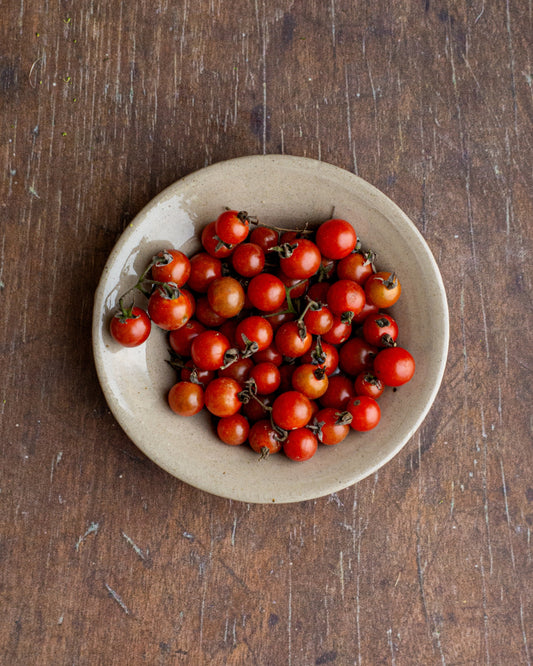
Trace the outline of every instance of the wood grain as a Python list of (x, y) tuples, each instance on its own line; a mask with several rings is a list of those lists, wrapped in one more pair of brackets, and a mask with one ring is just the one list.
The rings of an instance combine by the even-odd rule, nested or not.
[[(448, 664), (531, 664), (533, 659), (531, 366), (532, 56), (532, 3), (510, 0), (500, 2), (316, 0), (247, 1), (167, 0), (122, 3), (9, 1), (1, 3), (0, 42), (0, 303), (1, 576), (0, 662), (8, 664)], [(355, 172), (384, 191), (414, 220), (435, 254), (447, 289), (451, 320), (451, 346), (443, 387), (425, 423), (400, 454), (372, 477), (333, 496), (289, 506), (251, 506), (210, 496), (165, 475), (129, 442), (107, 409), (92, 363), (90, 332), (93, 293), (108, 254), (126, 224), (160, 189), (202, 166), (238, 155), (281, 152), (321, 159)]]

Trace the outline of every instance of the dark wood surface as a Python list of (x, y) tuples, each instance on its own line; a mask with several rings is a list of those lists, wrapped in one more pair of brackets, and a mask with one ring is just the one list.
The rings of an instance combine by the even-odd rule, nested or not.
[[(532, 88), (532, 4), (524, 0), (492, 2), (301, 0), (266, 1), (176, 0), (118, 2), (9, 0), (0, 2), (0, 319), (1, 567), (0, 662), (4, 664), (358, 664), (531, 664), (533, 656), (531, 368)], [(93, 294), (106, 258), (125, 225), (163, 187), (203, 166), (232, 157), (259, 153), (284, 153), (318, 158), (357, 173), (389, 195), (413, 219), (433, 251), (446, 284), (451, 316), (451, 346), (443, 385), (427, 420), (399, 455), (372, 477), (335, 495), (290, 506), (248, 505), (211, 496), (186, 485), (157, 468), (130, 443), (109, 412), (93, 367), (90, 330)]]

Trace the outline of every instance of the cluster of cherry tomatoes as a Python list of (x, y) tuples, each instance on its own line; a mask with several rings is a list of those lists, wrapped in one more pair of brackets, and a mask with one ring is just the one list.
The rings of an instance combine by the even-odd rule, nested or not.
[(320, 443), (332, 446), (342, 441), (351, 429), (362, 432), (374, 429), (382, 416), (378, 400), (386, 387), (399, 387), (413, 377), (416, 362), (407, 350), (397, 345), (398, 324), (386, 310), (400, 299), (401, 285), (395, 273), (374, 270), (374, 253), (362, 250), (352, 225), (343, 219), (329, 219), (314, 230), (284, 230), (260, 225), (246, 213), (227, 209), (213, 222), (206, 225), (201, 234), (202, 251), (189, 258), (177, 249), (166, 249), (157, 254), (134, 286), (148, 297), (147, 312), (135, 306), (125, 309), (123, 297), (111, 324), (111, 335), (124, 346), (138, 346), (148, 338), (152, 323), (169, 332), (170, 362), (179, 372), (179, 381), (172, 386), (168, 394), (169, 407), (180, 416), (193, 416), (205, 407), (217, 420), (216, 428), (219, 438), (229, 446), (247, 443), (262, 456), (282, 451), (292, 460), (306, 460), (314, 455)]

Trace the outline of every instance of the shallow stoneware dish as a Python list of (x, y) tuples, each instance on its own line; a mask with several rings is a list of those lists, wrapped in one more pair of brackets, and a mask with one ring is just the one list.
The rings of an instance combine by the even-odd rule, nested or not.
[[(151, 201), (124, 231), (108, 259), (95, 296), (93, 323), (93, 349), (99, 379), (110, 409), (128, 436), (152, 461), (182, 481), (219, 496), (254, 503), (283, 503), (312, 499), (344, 489), (376, 471), (398, 453), (422, 423), (436, 396), (444, 371), (448, 346), (448, 313), (445, 293), (439, 270), (429, 248), (412, 222), (394, 203), (372, 185), (342, 169), (312, 159), (275, 155), (236, 158), (202, 169), (173, 184)], [(399, 325), (401, 343), (414, 355), (417, 364), (414, 378), (395, 393), (389, 388), (380, 399), (382, 418), (375, 430), (364, 434), (351, 432), (341, 444), (331, 447), (322, 446), (311, 460), (296, 464), (280, 453), (260, 461), (248, 446), (231, 447), (219, 442), (206, 411), (189, 418), (178, 417), (169, 408), (165, 398), (177, 375), (167, 363), (168, 349), (165, 332), (154, 326), (148, 342), (138, 348), (122, 348), (108, 335), (109, 322), (121, 294), (136, 283), (136, 278), (156, 252), (166, 247), (180, 248), (190, 256), (200, 249), (199, 231), (221, 213), (226, 206), (257, 216), (262, 224), (292, 228), (329, 219), (332, 213), (351, 222), (364, 248), (372, 248), (377, 254), (376, 268), (396, 271), (402, 283), (402, 298), (391, 310)], [(144, 298), (139, 292), (135, 302), (142, 307)]]

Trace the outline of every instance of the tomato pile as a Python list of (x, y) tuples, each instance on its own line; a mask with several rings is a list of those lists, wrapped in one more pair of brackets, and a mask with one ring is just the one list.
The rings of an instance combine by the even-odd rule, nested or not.
[(214, 221), (206, 225), (201, 234), (202, 250), (190, 258), (177, 249), (166, 249), (156, 254), (131, 291), (138, 289), (148, 298), (147, 311), (133, 305), (126, 309), (123, 296), (109, 327), (112, 337), (120, 344), (131, 347), (140, 345), (149, 337), (152, 323), (168, 332), (171, 365), (179, 372), (179, 380), (168, 391), (168, 405), (179, 416), (193, 416), (205, 408), (216, 420), (216, 431), (221, 441), (231, 446), (246, 443), (262, 457), (282, 451), (290, 460), (305, 461), (314, 455), (319, 445), (337, 445), (353, 430), (363, 433), (376, 427), (382, 415), (378, 400), (387, 387), (399, 387), (411, 379), (416, 368), (412, 355), (398, 344), (398, 324), (386, 310), (399, 300), (402, 288), (395, 272), (375, 270), (373, 251), (363, 251), (351, 223), (341, 219), (329, 219), (315, 229), (285, 230), (260, 225), (246, 213), (227, 209)]

